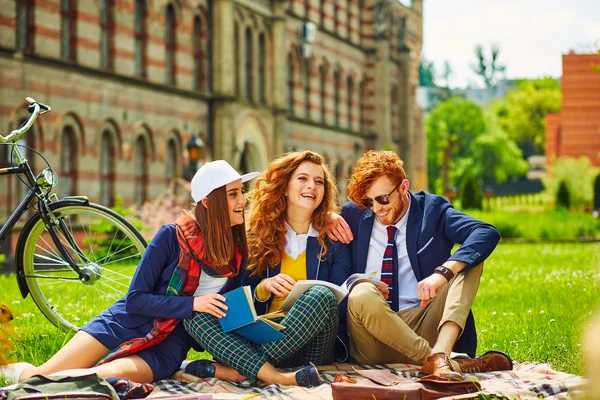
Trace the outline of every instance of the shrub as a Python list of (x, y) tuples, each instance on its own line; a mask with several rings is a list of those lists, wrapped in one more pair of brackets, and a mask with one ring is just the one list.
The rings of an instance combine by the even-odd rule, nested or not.
[(476, 209), (481, 210), (483, 207), (483, 191), (479, 186), (474, 175), (468, 173), (463, 178), (461, 190), (461, 204), (463, 209)]
[(568, 210), (570, 207), (570, 194), (569, 190), (565, 181), (561, 181), (558, 188), (556, 196), (556, 208), (563, 208)]
[(519, 238), (523, 236), (519, 228), (515, 223), (505, 220), (498, 220), (494, 225), (499, 232), (502, 238)]
[(555, 159), (553, 164), (548, 168), (548, 172), (542, 180), (548, 197), (555, 201), (560, 182), (564, 181), (569, 191), (570, 208), (579, 211), (584, 211), (593, 205), (594, 197), (594, 180), (600, 171), (598, 168), (593, 166), (590, 160), (586, 157), (575, 158), (563, 157)]
[(599, 210), (600, 210), (600, 174), (598, 174), (595, 179), (594, 182), (594, 209)]

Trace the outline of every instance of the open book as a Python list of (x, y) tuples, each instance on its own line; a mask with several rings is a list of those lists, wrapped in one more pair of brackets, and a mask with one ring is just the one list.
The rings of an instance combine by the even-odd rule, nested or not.
[(279, 317), (283, 317), (285, 313), (276, 312), (258, 316), (254, 307), (250, 286), (243, 286), (224, 294), (228, 308), (225, 317), (219, 319), (224, 332), (233, 332), (256, 344), (260, 344), (280, 339), (286, 336), (281, 332), (285, 327), (271, 320)]
[(327, 287), (334, 293), (339, 305), (356, 284), (363, 282), (369, 282), (375, 285), (387, 288), (387, 284), (376, 279), (376, 273), (375, 271), (371, 273), (360, 273), (352, 274), (343, 284), (339, 286), (327, 281), (315, 280), (298, 280), (288, 295), (281, 308), (281, 311), (288, 311), (303, 293), (310, 288), (317, 285), (321, 285)]

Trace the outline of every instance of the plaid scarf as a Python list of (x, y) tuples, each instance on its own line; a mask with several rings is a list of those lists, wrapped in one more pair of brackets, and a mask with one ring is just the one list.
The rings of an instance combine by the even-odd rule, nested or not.
[[(192, 296), (198, 286), (201, 271), (212, 277), (230, 277), (235, 276), (240, 272), (241, 258), (241, 252), (237, 248), (232, 259), (227, 266), (215, 267), (210, 260), (203, 260), (206, 253), (202, 234), (194, 219), (185, 209), (175, 222), (177, 230), (177, 238), (180, 248), (179, 261), (170, 279), (166, 292), (166, 296), (178, 295)], [(153, 327), (147, 335), (141, 338), (135, 338), (123, 343), (105, 356), (97, 365), (100, 365), (118, 358), (131, 355), (160, 343), (173, 331), (179, 322), (177, 318), (155, 318)]]

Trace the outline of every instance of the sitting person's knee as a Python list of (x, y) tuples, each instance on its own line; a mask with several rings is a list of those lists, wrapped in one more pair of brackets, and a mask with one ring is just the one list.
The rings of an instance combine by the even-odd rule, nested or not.
[(318, 285), (313, 287), (307, 291), (307, 295), (308, 295), (320, 302), (324, 302), (333, 307), (337, 307), (337, 302), (335, 294), (328, 288), (324, 286)]
[(353, 307), (360, 306), (366, 303), (372, 302), (374, 296), (382, 297), (380, 293), (374, 285), (368, 282), (362, 282), (353, 287), (348, 297), (348, 308)]

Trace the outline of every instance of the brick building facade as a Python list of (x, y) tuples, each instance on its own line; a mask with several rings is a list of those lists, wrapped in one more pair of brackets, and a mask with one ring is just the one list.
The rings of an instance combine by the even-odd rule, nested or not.
[[(92, 201), (111, 206), (117, 193), (123, 197), (126, 204), (140, 203), (163, 192), (172, 179), (181, 176), (187, 163), (185, 145), (192, 135), (200, 136), (205, 144), (205, 158), (224, 158), (241, 170), (262, 170), (273, 157), (289, 149), (312, 149), (324, 155), (336, 175), (344, 198), (347, 176), (362, 151), (372, 148), (393, 148), (405, 159), (413, 189), (426, 188), (426, 162), (421, 116), (415, 97), (422, 40), (422, 1), (361, 0), (2, 0), (0, 10), (0, 127), (5, 135), (28, 116), (21, 100), (28, 95), (53, 107), (53, 112), (42, 117), (22, 142), (43, 153), (59, 175), (59, 195), (88, 195)], [(25, 189), (15, 177), (0, 178), (0, 221), (5, 221)], [(298, 37), (309, 21), (316, 25), (316, 33), (309, 56)], [(28, 157), (38, 172), (43, 167), (41, 159), (28, 151)], [(7, 165), (11, 159), (5, 148), (0, 148), (0, 164)]]
[(577, 158), (585, 155), (595, 166), (600, 166), (600, 70), (600, 54), (576, 54), (572, 53), (562, 56), (563, 72), (561, 81), (562, 101), (561, 113), (547, 114), (546, 119), (546, 157), (547, 165), (551, 165), (554, 158), (563, 156)]

